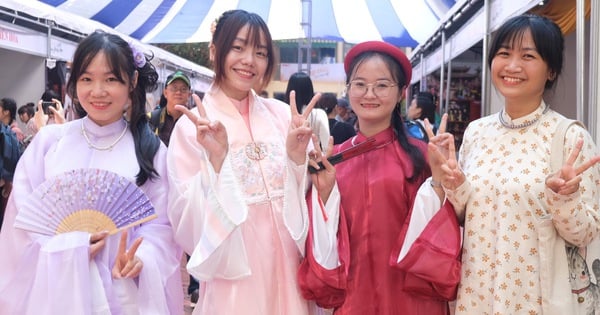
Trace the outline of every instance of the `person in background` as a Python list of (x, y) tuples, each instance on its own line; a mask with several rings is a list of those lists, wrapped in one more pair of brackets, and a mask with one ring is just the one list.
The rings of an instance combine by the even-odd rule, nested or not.
[(357, 118), (349, 104), (346, 98), (337, 98), (337, 105), (335, 109), (336, 113), (335, 119), (338, 121), (345, 122), (355, 127), (356, 131), (358, 129), (356, 125)]
[(261, 89), (269, 84), (275, 65), (273, 44), (268, 27), (259, 15), (241, 10), (232, 10), (224, 13), (215, 22), (209, 50), (215, 73), (214, 81), (202, 100), (197, 96), (193, 96), (197, 110), (192, 111), (183, 106), (176, 107), (185, 113), (173, 130), (167, 161), (170, 182), (169, 201), (170, 216), (176, 240), (191, 257), (187, 266), (189, 273), (198, 279), (200, 284), (200, 295), (193, 314), (297, 315), (312, 314), (315, 305), (303, 299), (299, 291), (296, 274), (304, 249), (307, 221), (302, 180), (306, 175), (308, 147), (312, 132), (307, 123), (307, 117), (316, 102), (317, 96), (308, 104), (303, 114), (298, 114), (292, 91), (290, 107), (281, 101), (259, 97), (253, 88)]
[[(591, 286), (592, 270), (598, 280), (597, 265), (599, 249), (588, 246), (600, 234), (600, 171), (598, 151), (589, 133), (580, 125), (572, 125), (566, 132), (560, 152), (551, 152), (551, 141), (559, 123), (567, 118), (550, 108), (543, 98), (544, 93), (555, 85), (562, 71), (564, 42), (560, 28), (547, 17), (525, 14), (510, 18), (499, 27), (491, 44), (488, 61), (492, 83), (504, 98), (504, 107), (498, 112), (471, 122), (465, 131), (457, 162), (454, 154), (449, 154), (445, 167), (446, 173), (440, 179), (447, 196), (464, 225), (464, 240), (461, 277), (456, 304), (456, 314), (578, 314), (591, 314), (600, 311), (597, 298), (590, 294), (587, 298), (577, 300)], [(551, 283), (544, 282), (555, 270), (547, 270), (544, 266), (548, 259), (553, 260), (544, 249), (546, 245), (539, 235), (542, 222), (550, 223), (556, 235), (572, 246), (587, 248), (587, 253), (572, 259), (577, 265), (570, 277), (568, 270), (559, 276), (565, 282)], [(553, 155), (563, 155), (565, 163), (559, 171), (551, 170), (550, 163)], [(567, 296), (560, 296), (560, 301), (554, 300), (547, 292), (567, 288)], [(569, 287), (569, 278), (576, 283), (583, 282), (581, 287)], [(554, 265), (560, 265), (559, 261), (550, 261)], [(575, 309), (589, 307), (586, 311)]]
[[(432, 168), (428, 165), (427, 144), (407, 135), (403, 124), (401, 104), (412, 73), (410, 61), (399, 48), (385, 42), (371, 41), (355, 45), (348, 53), (344, 61), (349, 102), (358, 119), (358, 134), (337, 146), (326, 155), (339, 153), (351, 148), (358, 154), (332, 166), (317, 148), (309, 154), (313, 168), (321, 161), (325, 168), (312, 175), (312, 186), (307, 199), (312, 215), (307, 253), (299, 273), (300, 282), (305, 297), (316, 300), (319, 306), (333, 308), (336, 315), (358, 315), (367, 314), (390, 315), (400, 314), (423, 315), (445, 315), (449, 313), (448, 302), (432, 291), (430, 296), (424, 293), (430, 288), (436, 288), (452, 279), (450, 274), (437, 274), (435, 279), (424, 280), (399, 268), (396, 258), (403, 241), (400, 234), (413, 213), (421, 214), (424, 208), (439, 210), (445, 195), (438, 181), (442, 172), (439, 164)], [(406, 284), (410, 277), (412, 285), (421, 289), (409, 290)], [(455, 228), (458, 240), (458, 222)]]
[[(8, 137), (12, 137), (14, 147), (9, 147), (11, 142), (2, 137), (3, 142), (0, 147), (0, 159), (2, 159), (0, 170), (0, 224), (2, 224), (9, 197), (12, 191), (12, 185), (15, 162), (18, 160), (23, 148), (23, 142), (25, 138), (24, 134), (21, 130), (16, 119), (17, 106), (15, 100), (11, 98), (2, 98), (0, 101), (0, 124), (6, 126), (6, 132), (15, 134)], [(12, 162), (6, 161), (8, 157)], [(13, 164), (9, 167), (7, 164)]]
[[(298, 112), (302, 113), (315, 94), (313, 84), (309, 75), (303, 72), (296, 72), (290, 76), (287, 86), (285, 96), (285, 102), (290, 104), (290, 95), (291, 91), (295, 91), (295, 101), (297, 106)], [(320, 145), (323, 150), (326, 150), (329, 142), (329, 137), (330, 135), (327, 114), (321, 109), (315, 107), (309, 115), (309, 122), (314, 134), (317, 135)]]
[[(182, 115), (181, 111), (175, 109), (175, 105), (181, 105), (188, 106), (188, 102), (191, 94), (191, 84), (188, 76), (180, 70), (177, 70), (166, 77), (164, 89), (159, 102), (159, 106), (149, 113), (149, 119), (150, 127), (159, 137), (164, 144), (168, 147), (172, 131), (177, 121)], [(196, 303), (198, 298), (198, 282), (192, 276), (188, 274), (184, 267), (187, 263), (189, 256), (185, 255), (182, 259), (182, 270), (183, 276), (189, 278), (189, 283), (183, 283), (188, 286), (185, 291), (192, 305)]]
[(19, 142), (23, 141), (25, 137), (24, 134), (18, 125), (18, 122), (16, 121), (17, 107), (15, 100), (11, 98), (2, 98), (0, 101), (0, 123), (10, 126), (11, 130), (15, 133)]
[[(42, 128), (47, 125), (56, 124), (62, 124), (66, 121), (65, 114), (60, 97), (54, 90), (48, 89), (42, 94), (41, 98), (38, 102), (37, 109), (35, 113), (33, 118), (34, 124), (34, 129), (32, 129), (33, 136)], [(53, 105), (45, 105), (50, 103)]]
[(323, 109), (328, 115), (328, 121), (330, 130), (330, 134), (333, 138), (333, 144), (335, 145), (339, 144), (356, 135), (356, 131), (355, 131), (353, 126), (347, 123), (339, 121), (335, 119), (336, 113), (335, 108), (338, 102), (335, 94), (331, 93), (325, 93), (321, 95), (321, 96), (315, 107)]
[[(182, 251), (173, 240), (173, 233), (166, 214), (168, 185), (166, 167), (166, 148), (148, 126), (147, 116), (144, 108), (146, 91), (156, 89), (158, 74), (145, 55), (117, 35), (96, 31), (85, 38), (78, 44), (73, 59), (70, 78), (67, 84), (68, 92), (88, 116), (63, 124), (48, 125), (40, 129), (18, 163), (4, 223), (0, 235), (0, 250), (4, 255), (0, 262), (0, 309), (3, 314), (183, 314), (183, 297), (179, 264)], [(74, 231), (48, 236), (14, 227), (16, 217), (35, 189), (46, 180), (77, 169), (99, 169), (114, 172), (132, 181), (143, 190), (154, 207), (157, 218), (114, 235), (109, 235), (107, 231), (92, 233)], [(88, 196), (99, 199), (104, 196)]]
[(175, 105), (183, 105), (187, 107), (191, 93), (191, 86), (189, 78), (182, 71), (178, 70), (166, 77), (165, 85), (161, 98), (159, 107), (150, 113), (150, 124), (152, 129), (159, 137), (168, 148), (169, 145), (170, 137), (175, 124), (182, 114), (180, 111), (175, 110)]
[(35, 128), (35, 124), (33, 119), (35, 112), (35, 105), (32, 101), (26, 104), (19, 107), (17, 112), (20, 120), (25, 124), (24, 139), (23, 143), (29, 143), (30, 140), (34, 133)]
[[(412, 100), (407, 110), (405, 125), (406, 124), (408, 135), (427, 142), (429, 140), (425, 128), (425, 119), (426, 119), (433, 124), (435, 123), (435, 104), (433, 95), (428, 92), (419, 92)], [(433, 130), (436, 131), (435, 124)]]

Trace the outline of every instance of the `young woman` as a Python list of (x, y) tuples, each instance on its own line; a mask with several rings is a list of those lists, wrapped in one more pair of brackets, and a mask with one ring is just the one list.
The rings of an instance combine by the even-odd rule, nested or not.
[[(423, 208), (439, 209), (444, 196), (439, 183), (426, 179), (433, 174), (427, 162), (426, 144), (407, 135), (402, 121), (400, 104), (412, 73), (410, 62), (401, 50), (385, 42), (361, 42), (348, 52), (344, 64), (347, 77), (347, 92), (352, 109), (357, 115), (359, 129), (357, 135), (332, 149), (334, 154), (351, 148), (360, 153), (333, 166), (325, 161), (325, 169), (313, 175), (313, 188), (308, 198), (312, 210), (311, 233), (307, 247), (307, 256), (299, 272), (301, 284), (307, 298), (314, 299), (322, 306), (334, 308), (334, 314), (447, 314), (449, 310), (446, 302), (434, 292), (418, 294), (408, 289), (408, 273), (398, 267), (398, 250), (403, 242), (402, 230), (408, 223), (411, 213), (420, 213)], [(429, 282), (412, 276), (412, 285), (431, 288), (432, 278)], [(443, 282), (458, 278), (446, 273), (437, 277)], [(421, 199), (417, 199), (417, 193), (424, 182)], [(320, 161), (319, 149), (311, 158)], [(433, 179), (442, 172), (436, 169)]]
[(226, 11), (216, 23), (210, 48), (210, 57), (214, 64), (215, 79), (202, 101), (194, 95), (198, 111), (191, 112), (181, 105), (176, 107), (185, 113), (177, 123), (171, 137), (168, 156), (169, 177), (171, 186), (169, 196), (170, 217), (177, 241), (191, 257), (186, 269), (200, 282), (199, 298), (193, 314), (297, 315), (311, 313), (311, 307), (299, 292), (296, 273), (303, 252), (308, 222), (304, 200), (304, 186), (300, 185), (306, 176), (307, 150), (311, 132), (306, 122), (306, 117), (316, 103), (316, 96), (302, 115), (298, 114), (294, 102), (289, 106), (281, 101), (259, 97), (252, 88), (262, 89), (269, 83), (275, 62), (271, 37), (266, 24), (258, 15), (241, 10)]
[[(549, 257), (541, 255), (544, 242), (539, 237), (541, 221), (550, 221), (559, 236), (572, 245), (585, 248), (593, 239), (598, 237), (600, 229), (599, 196), (600, 167), (596, 164), (600, 159), (592, 139), (586, 130), (579, 126), (570, 126), (564, 139), (564, 152), (551, 152), (551, 142), (558, 124), (566, 118), (554, 111), (543, 101), (543, 93), (555, 85), (563, 66), (563, 38), (560, 28), (548, 18), (532, 15), (521, 15), (509, 19), (499, 28), (491, 45), (488, 63), (493, 84), (505, 100), (503, 109), (499, 112), (472, 122), (465, 131), (458, 162), (452, 157), (446, 163), (447, 174), (440, 179), (450, 200), (464, 224), (464, 238), (462, 276), (456, 304), (456, 314), (591, 314), (599, 301), (592, 298), (578, 301), (578, 295), (588, 290), (592, 273), (592, 264), (580, 266), (581, 270), (571, 276), (573, 281), (586, 280), (587, 286), (569, 288), (569, 275), (567, 271), (558, 277), (565, 281), (558, 283), (543, 283), (542, 279), (549, 278), (554, 270), (544, 271), (542, 266)], [(551, 173), (550, 154), (563, 156), (565, 163), (559, 172)], [(567, 287), (566, 295), (554, 299), (544, 293), (561, 289)], [(575, 310), (587, 304), (592, 306), (591, 312)], [(588, 247), (587, 256), (599, 258), (590, 254), (600, 249)]]
[[(179, 264), (182, 250), (173, 242), (172, 231), (166, 212), (168, 184), (166, 173), (166, 149), (149, 128), (144, 107), (146, 91), (156, 88), (157, 73), (146, 57), (118, 36), (102, 32), (95, 32), (81, 41), (74, 54), (71, 76), (67, 85), (69, 93), (88, 115), (84, 118), (63, 124), (47, 125), (39, 131), (19, 161), (3, 227), (0, 236), (0, 249), (4, 256), (0, 263), (0, 309), (7, 314), (180, 314), (184, 311)], [(152, 202), (158, 217), (144, 224), (136, 226), (118, 235), (109, 236), (107, 232), (93, 233), (72, 232), (48, 236), (14, 228), (15, 218), (34, 190), (44, 181), (67, 171), (89, 168), (111, 171), (129, 179), (140, 187)]]
[[(302, 113), (315, 94), (312, 81), (309, 75), (304, 72), (296, 72), (290, 76), (286, 89), (285, 98), (286, 103), (290, 104), (290, 95), (293, 90), (295, 93), (295, 101), (298, 112)], [(310, 112), (308, 118), (314, 134), (317, 135), (318, 141), (323, 151), (326, 151), (329, 141), (330, 134), (327, 113), (320, 108), (316, 107)]]

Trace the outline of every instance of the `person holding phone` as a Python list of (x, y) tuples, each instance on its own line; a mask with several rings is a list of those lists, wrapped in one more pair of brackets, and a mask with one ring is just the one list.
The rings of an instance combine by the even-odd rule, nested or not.
[(56, 123), (61, 124), (65, 122), (65, 113), (60, 100), (60, 96), (53, 90), (48, 89), (42, 95), (33, 118), (34, 122), (34, 129), (29, 131), (34, 135), (43, 127), (47, 125), (56, 124)]

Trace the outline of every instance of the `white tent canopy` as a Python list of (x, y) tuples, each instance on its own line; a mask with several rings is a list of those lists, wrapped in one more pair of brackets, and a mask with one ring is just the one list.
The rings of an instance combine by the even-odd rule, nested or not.
[[(23, 16), (24, 13), (51, 27), (55, 25), (76, 31), (84, 36), (96, 30), (103, 30), (107, 32), (115, 33), (127, 40), (142, 48), (147, 54), (153, 54), (158, 70), (165, 69), (169, 70), (179, 68), (200, 79), (205, 84), (210, 81), (214, 73), (210, 69), (196, 64), (152, 45), (146, 44), (125, 34), (119, 32), (101, 23), (75, 15), (37, 1), (26, 1), (3, 0), (0, 6), (14, 11), (14, 16)], [(41, 44), (43, 51), (47, 58), (63, 60), (69, 61), (77, 43), (52, 36), (48, 45)], [(13, 48), (7, 46), (5, 41), (0, 40), (0, 47)], [(58, 47), (59, 43), (64, 47)], [(52, 21), (52, 23), (47, 23), (47, 21)], [(42, 35), (38, 32), (37, 36)]]
[(353, 43), (369, 40), (383, 40), (402, 47), (415, 47), (418, 43), (427, 38), (437, 23), (454, 4), (456, 0), (254, 0), (145, 0), (141, 1), (77, 0), (40, 0), (65, 11), (98, 21), (123, 33), (147, 43), (209, 42), (210, 38), (210, 24), (226, 10), (241, 9), (259, 14), (267, 23), (274, 39), (289, 39), (312, 38), (338, 40)]

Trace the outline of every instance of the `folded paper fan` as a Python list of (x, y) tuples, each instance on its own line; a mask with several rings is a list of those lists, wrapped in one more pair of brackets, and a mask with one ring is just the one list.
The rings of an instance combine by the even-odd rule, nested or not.
[(15, 227), (26, 230), (47, 235), (52, 235), (74, 231), (81, 231), (94, 233), (107, 230), (111, 235), (119, 231), (151, 220), (157, 217), (154, 207), (143, 191), (134, 183), (118, 174), (109, 171), (97, 169), (78, 169), (69, 171), (47, 180), (38, 186), (24, 205), (19, 209), (15, 221)]

